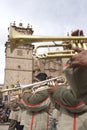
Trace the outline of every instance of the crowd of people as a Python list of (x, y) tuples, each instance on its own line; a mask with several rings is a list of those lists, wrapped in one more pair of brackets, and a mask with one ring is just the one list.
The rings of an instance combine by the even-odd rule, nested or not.
[(10, 108), (7, 104), (3, 102), (3, 96), (1, 92), (0, 93), (0, 125), (1, 123), (5, 123), (9, 122)]

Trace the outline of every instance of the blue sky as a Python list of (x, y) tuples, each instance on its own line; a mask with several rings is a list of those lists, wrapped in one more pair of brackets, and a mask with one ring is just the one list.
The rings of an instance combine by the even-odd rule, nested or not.
[(4, 46), (7, 40), (8, 30), (9, 25), (15, 21), (17, 26), (21, 21), (23, 24), (25, 28), (29, 22), (30, 25), (32, 25), (34, 31), (34, 35), (47, 35), (58, 36), (62, 36), (67, 35), (67, 32), (70, 32), (77, 29), (83, 29), (85, 35), (87, 35), (87, 13), (86, 15), (87, 9), (87, 0), (81, 0), (83, 1), (75, 0), (35, 0), (1, 0), (0, 3), (0, 24), (1, 22), (0, 31), (0, 83), (3, 83), (4, 81), (4, 77), (5, 59), (5, 46)]

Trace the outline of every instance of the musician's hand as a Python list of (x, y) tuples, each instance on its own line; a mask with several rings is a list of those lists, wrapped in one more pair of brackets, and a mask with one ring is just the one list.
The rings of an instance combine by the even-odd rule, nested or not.
[(73, 56), (72, 57), (72, 66), (77, 67), (79, 66), (87, 68), (87, 50), (82, 49), (75, 47), (77, 48), (73, 48), (73, 50), (77, 51), (79, 53)]
[(58, 82), (56, 81), (54, 82), (52, 84), (52, 82), (48, 84), (49, 86), (48, 92), (51, 94), (53, 94), (56, 89), (58, 86)]

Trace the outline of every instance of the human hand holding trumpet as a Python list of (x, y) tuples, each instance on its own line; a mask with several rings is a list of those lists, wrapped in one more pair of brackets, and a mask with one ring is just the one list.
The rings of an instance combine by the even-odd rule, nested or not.
[(56, 80), (52, 81), (51, 80), (48, 84), (48, 92), (51, 94), (53, 94), (55, 90), (56, 90), (59, 85), (58, 86), (58, 81)]
[[(46, 80), (38, 82), (36, 82), (32, 84), (21, 86), (23, 90), (24, 88), (25, 90), (28, 89), (28, 90), (31, 89), (31, 93), (34, 94), (39, 92), (42, 91), (50, 89), (50, 87), (52, 87), (56, 81), (59, 85), (62, 85), (66, 83), (66, 81), (65, 77), (61, 76), (57, 76), (59, 77), (49, 78)], [(27, 92), (28, 92), (28, 91), (27, 90)]]
[[(66, 81), (65, 77), (61, 76), (57, 76), (59, 77), (49, 78), (46, 80), (40, 82), (34, 83), (32, 89), (32, 93), (34, 94), (41, 91), (45, 90), (49, 90), (49, 92), (53, 90), (50, 89), (55, 89), (53, 88), (57, 87), (58, 83), (60, 85), (58, 86), (65, 84), (66, 82)], [(35, 87), (34, 85), (35, 83)]]

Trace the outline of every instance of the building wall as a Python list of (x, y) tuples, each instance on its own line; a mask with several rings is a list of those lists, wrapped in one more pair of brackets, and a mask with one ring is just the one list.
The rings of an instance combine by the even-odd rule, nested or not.
[(30, 45), (26, 46), (21, 46), (17, 48), (11, 53), (9, 44), (8, 47), (6, 49), (6, 58), (5, 73), (5, 77), (4, 84), (5, 88), (7, 86), (11, 86), (11, 84), (16, 84), (17, 80), (18, 81), (22, 84), (28, 84), (32, 82), (32, 75), (33, 65), (32, 54), (32, 50), (33, 46), (32, 45), (28, 46)]
[(4, 86), (6, 87), (7, 86), (11, 86), (12, 84), (16, 84), (17, 80), (18, 81), (22, 84), (29, 84), (33, 81), (34, 75), (35, 77), (38, 73), (42, 72), (47, 74), (49, 78), (50, 76), (54, 77), (59, 76), (62, 74), (63, 68), (63, 64), (62, 59), (58, 58), (53, 58), (39, 59), (33, 56), (33, 47), (31, 44), (30, 48), (28, 45), (28, 48), (24, 46), (22, 46), (18, 48), (16, 48), (11, 54), (10, 47), (7, 47), (6, 52), (6, 58), (5, 75), (5, 82)]
[(58, 58), (50, 58), (42, 59), (34, 58), (34, 76), (41, 72), (45, 72), (48, 76), (49, 78), (50, 76), (54, 77), (58, 76), (62, 74), (63, 68), (62, 59)]

